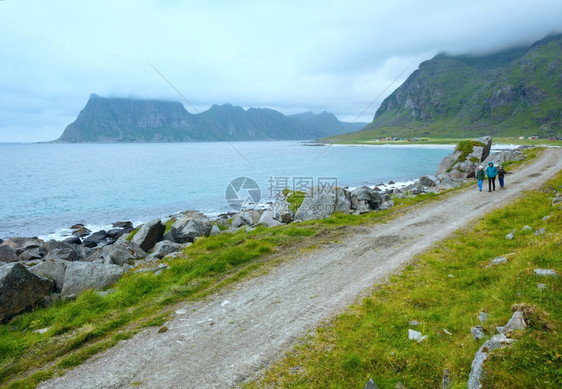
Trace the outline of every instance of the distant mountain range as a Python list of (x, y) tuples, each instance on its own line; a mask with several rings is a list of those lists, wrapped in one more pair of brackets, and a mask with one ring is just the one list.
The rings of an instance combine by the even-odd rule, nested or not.
[(383, 101), (376, 113), (373, 121), (362, 131), (341, 137), (341, 141), (366, 140), (384, 136), (410, 137), (415, 136), (448, 137), (475, 137), (483, 135), (507, 136), (538, 135), (542, 137), (557, 136), (562, 132), (562, 34), (547, 37), (527, 47), (519, 47), (479, 56), (450, 56), (442, 53), (420, 64), (419, 68), (411, 74), (405, 82)]
[(176, 142), (209, 141), (290, 140), (306, 140), (335, 135), (345, 132), (357, 131), (368, 123), (347, 123), (339, 121), (333, 114), (326, 112), (317, 115), (310, 112), (294, 115), (286, 116), (279, 112), (271, 109), (257, 108), (244, 109), (230, 104), (214, 105), (208, 110), (199, 114), (190, 114), (180, 102), (123, 98), (106, 98), (92, 94), (87, 103), (74, 122), (68, 125), (60, 138), (54, 142)]

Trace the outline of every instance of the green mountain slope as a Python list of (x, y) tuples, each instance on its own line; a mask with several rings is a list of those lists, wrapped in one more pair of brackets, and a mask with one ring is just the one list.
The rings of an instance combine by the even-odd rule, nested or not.
[(373, 121), (363, 131), (345, 136), (343, 140), (365, 140), (383, 136), (411, 137), (416, 136), (449, 137), (474, 137), (489, 134), (499, 136), (538, 135), (542, 137), (556, 136), (561, 132), (562, 106), (562, 33), (542, 39), (529, 47), (521, 47), (480, 56), (451, 56), (440, 54), (420, 65), (401, 86), (385, 99), (377, 111)]

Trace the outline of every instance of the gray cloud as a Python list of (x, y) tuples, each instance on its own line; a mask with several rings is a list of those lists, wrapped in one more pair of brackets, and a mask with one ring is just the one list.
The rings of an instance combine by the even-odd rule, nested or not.
[(206, 2), (106, 1), (86, 2), (0, 1), (0, 86), (0, 141), (43, 141), (57, 138), (83, 107), (91, 93), (107, 96), (131, 96), (180, 100), (178, 96), (147, 63), (147, 58), (200, 110), (226, 102), (247, 107), (269, 107), (288, 114), (311, 110), (318, 113), (323, 110), (334, 112), (341, 120), (352, 120), (402, 73), (406, 71), (360, 120), (370, 121), (382, 99), (400, 84), (423, 61), (442, 51), (458, 54), (469, 52), (480, 53), (520, 43), (530, 43), (553, 31), (562, 31), (562, 2), (541, 0), (532, 3), (502, 0), (496, 1), (343, 1), (275, 2), (244, 0), (235, 2), (219, 1)]

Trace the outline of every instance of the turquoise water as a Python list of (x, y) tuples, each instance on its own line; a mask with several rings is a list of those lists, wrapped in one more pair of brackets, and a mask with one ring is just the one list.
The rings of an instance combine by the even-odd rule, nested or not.
[(209, 142), (202, 143), (100, 144), (0, 144), (0, 239), (12, 236), (45, 236), (76, 223), (104, 226), (118, 220), (131, 220), (136, 223), (159, 217), (164, 217), (188, 209), (195, 209), (213, 215), (231, 210), (225, 198), (225, 190), (231, 180), (241, 176), (250, 177), (258, 183), (262, 193), (262, 201), (284, 182), (290, 187), (304, 177), (315, 182), (320, 178), (336, 179), (339, 186), (373, 185), (390, 181), (407, 181), (428, 174), (434, 174), (442, 157), (451, 152), (450, 147), (433, 148), (332, 146), (327, 148), (307, 146), (297, 142)]

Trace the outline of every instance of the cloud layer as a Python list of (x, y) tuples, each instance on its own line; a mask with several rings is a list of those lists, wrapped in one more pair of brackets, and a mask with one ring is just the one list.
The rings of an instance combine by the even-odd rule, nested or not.
[[(342, 120), (352, 121), (373, 102), (359, 121), (370, 121), (380, 103), (423, 61), (444, 50), (452, 54), (481, 53), (521, 43), (528, 44), (552, 32), (562, 32), (562, 3), (558, 0), (539, 0), (534, 2), (494, 1), (417, 1), (413, 0), (383, 1), (225, 1), (112, 1), (80, 2), (59, 0), (55, 2), (0, 0), (0, 86), (0, 141), (43, 141), (57, 138), (83, 107), (91, 93), (104, 96), (182, 99), (152, 67), (152, 63), (200, 112), (213, 104), (231, 103), (245, 107), (269, 107), (287, 114), (309, 111), (318, 113), (324, 110), (334, 113)], [(194, 114), (194, 109), (184, 101), (187, 109)]]

